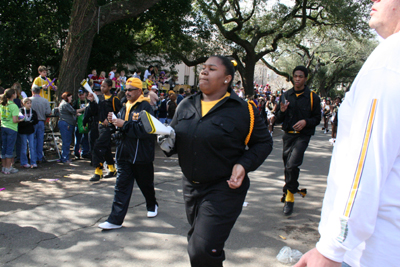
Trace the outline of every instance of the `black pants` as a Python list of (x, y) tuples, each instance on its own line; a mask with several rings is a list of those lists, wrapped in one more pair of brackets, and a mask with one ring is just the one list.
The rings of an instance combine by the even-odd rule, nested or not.
[(98, 139), (99, 135), (99, 131), (98, 126), (97, 124), (95, 128), (95, 126), (91, 126), (89, 133), (89, 144), (90, 154), (93, 155), (94, 146), (95, 142)]
[(225, 241), (228, 239), (230, 232), (242, 210), (243, 203), (249, 187), (249, 178), (246, 176), (241, 187), (237, 189), (230, 189), (225, 179), (217, 184), (208, 184), (200, 185), (190, 183), (185, 177), (183, 180), (183, 188), (185, 205), (187, 217), (191, 227), (188, 233), (188, 251), (192, 267), (221, 267), (222, 263), (225, 259), (224, 248)]
[(110, 127), (106, 127), (101, 125), (99, 125), (99, 136), (97, 140), (95, 142), (93, 149), (92, 162), (92, 166), (97, 167), (101, 167), (100, 163), (102, 163), (106, 161), (108, 165), (112, 165), (115, 163), (111, 152), (111, 134), (112, 132)]
[(286, 193), (288, 189), (293, 194), (299, 191), (298, 187), (299, 187), (298, 179), (300, 171), (299, 167), (303, 161), (305, 150), (307, 149), (311, 136), (299, 134), (291, 134), (285, 133), (283, 136), (283, 156), (285, 180), (285, 184), (283, 188), (283, 192)]
[(118, 166), (114, 197), (111, 214), (109, 216), (107, 220), (110, 223), (118, 225), (122, 224), (127, 213), (135, 179), (146, 201), (146, 207), (148, 211), (154, 211), (155, 205), (158, 204), (155, 197), (154, 180), (154, 167), (152, 162), (147, 164), (134, 164), (122, 160), (118, 160)]

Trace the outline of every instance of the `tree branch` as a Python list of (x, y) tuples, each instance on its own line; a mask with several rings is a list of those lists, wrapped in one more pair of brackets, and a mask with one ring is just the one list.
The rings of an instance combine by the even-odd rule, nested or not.
[(144, 1), (122, 1), (114, 2), (101, 6), (100, 7), (100, 28), (108, 24), (122, 19), (134, 17), (144, 12), (149, 8), (162, 0), (148, 0)]

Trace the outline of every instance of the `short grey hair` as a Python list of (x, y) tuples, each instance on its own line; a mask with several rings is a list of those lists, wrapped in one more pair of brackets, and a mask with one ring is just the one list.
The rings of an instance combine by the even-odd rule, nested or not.
[(33, 85), (31, 91), (35, 94), (39, 94), (41, 89), (39, 86), (35, 85)]

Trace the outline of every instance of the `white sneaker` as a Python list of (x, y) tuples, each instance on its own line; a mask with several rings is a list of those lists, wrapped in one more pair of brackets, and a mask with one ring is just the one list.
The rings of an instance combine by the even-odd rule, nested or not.
[(13, 167), (10, 167), (8, 170), (9, 173), (14, 174), (12, 173), (17, 173), (18, 171), (19, 170)]
[(98, 226), (99, 228), (107, 230), (118, 229), (122, 227), (122, 225), (117, 225), (110, 223), (106, 221), (107, 222), (100, 223)]
[(155, 205), (155, 211), (148, 211), (147, 213), (147, 217), (150, 218), (156, 217), (158, 213), (158, 205)]

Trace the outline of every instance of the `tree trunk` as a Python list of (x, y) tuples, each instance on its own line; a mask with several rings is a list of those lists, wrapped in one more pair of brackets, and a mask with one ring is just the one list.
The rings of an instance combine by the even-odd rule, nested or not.
[(93, 41), (97, 31), (107, 24), (123, 19), (134, 17), (139, 15), (152, 6), (161, 0), (145, 0), (147, 1), (138, 0), (122, 1), (114, 2), (101, 6), (97, 6), (97, 0), (74, 0), (71, 14), (71, 18), (67, 40), (61, 64), (59, 76), (57, 95), (58, 101), (62, 93), (68, 91), (76, 95), (82, 80), (87, 77), (86, 69), (91, 52)]
[(245, 93), (245, 95), (253, 96), (254, 94), (254, 84), (253, 86), (254, 78), (254, 74), (256, 62), (255, 58), (251, 58), (248, 54), (244, 60), (244, 61), (246, 68), (241, 71), (242, 80)]

